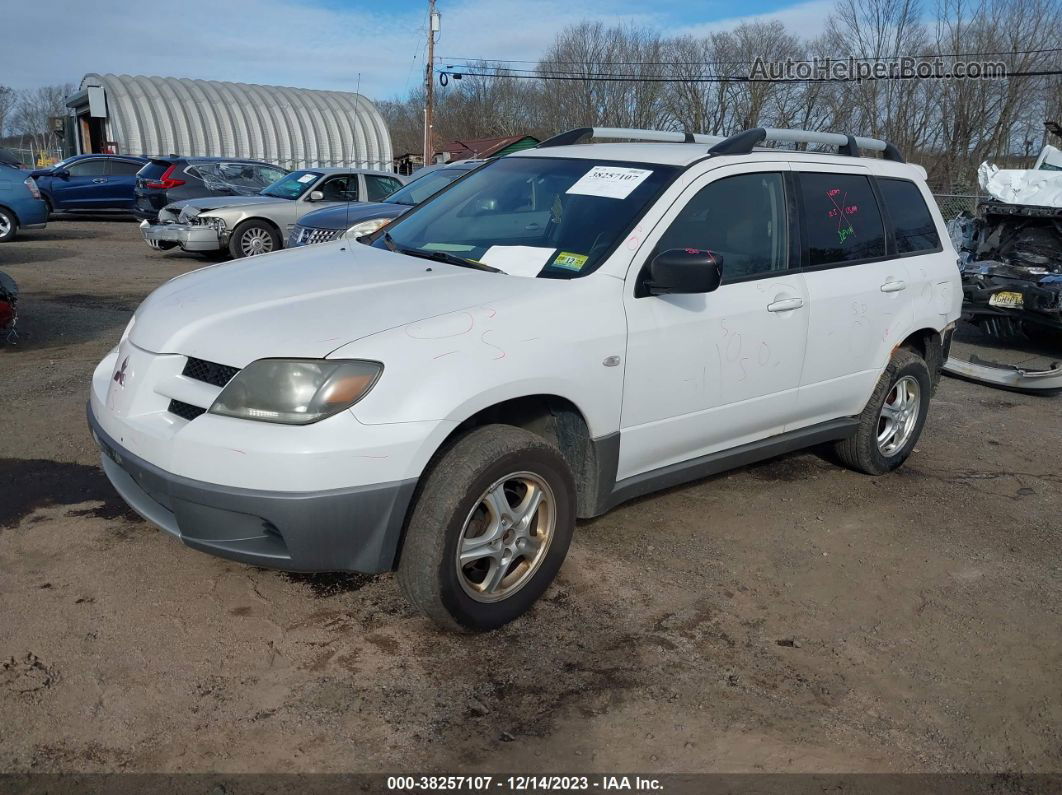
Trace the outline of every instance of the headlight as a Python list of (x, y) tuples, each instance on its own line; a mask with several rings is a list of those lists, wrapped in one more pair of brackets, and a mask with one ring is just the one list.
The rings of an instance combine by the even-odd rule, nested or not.
[(222, 218), (209, 216), (201, 216), (191, 219), (191, 223), (208, 227), (218, 232), (224, 232), (226, 229), (226, 223)]
[(355, 360), (263, 359), (253, 362), (241, 371), (226, 385), (209, 410), (213, 414), (284, 424), (303, 425), (316, 422), (350, 407), (371, 390), (384, 367), (378, 362)]
[(387, 224), (393, 219), (386, 218), (379, 218), (361, 222), (350, 227), (342, 236), (344, 239), (353, 240), (371, 234)]

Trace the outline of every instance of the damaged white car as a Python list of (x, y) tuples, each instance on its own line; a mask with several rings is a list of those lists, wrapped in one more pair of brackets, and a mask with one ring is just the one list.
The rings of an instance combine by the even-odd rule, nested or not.
[(332, 204), (360, 201), (379, 201), (402, 186), (407, 178), (392, 173), (365, 169), (333, 168), (314, 168), (291, 172), (253, 196), (209, 197), (172, 203), (160, 210), (157, 223), (141, 222), (141, 230), (145, 241), (155, 249), (168, 250), (179, 246), (184, 251), (225, 254), (237, 258), (272, 252), (281, 249), (291, 230), (301, 217), (313, 211)]

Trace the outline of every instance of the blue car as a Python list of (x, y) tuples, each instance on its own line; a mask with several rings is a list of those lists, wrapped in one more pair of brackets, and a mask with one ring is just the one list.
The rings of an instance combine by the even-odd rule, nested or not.
[(0, 243), (12, 240), (20, 229), (43, 228), (47, 222), (48, 211), (35, 182), (26, 171), (0, 164)]
[(51, 167), (31, 172), (50, 211), (81, 210), (132, 210), (136, 200), (135, 189), (137, 172), (148, 162), (147, 158), (125, 155), (110, 155), (90, 154), (70, 157)]

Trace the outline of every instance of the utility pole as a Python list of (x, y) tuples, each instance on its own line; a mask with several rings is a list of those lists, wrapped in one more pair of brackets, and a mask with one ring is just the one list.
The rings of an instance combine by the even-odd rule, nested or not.
[(433, 123), (434, 82), (433, 77), (435, 34), (440, 30), (440, 16), (436, 9), (435, 0), (429, 0), (429, 17), (427, 51), (427, 62), (425, 68), (425, 79), (426, 101), (424, 113), (424, 166), (430, 165), (434, 156)]

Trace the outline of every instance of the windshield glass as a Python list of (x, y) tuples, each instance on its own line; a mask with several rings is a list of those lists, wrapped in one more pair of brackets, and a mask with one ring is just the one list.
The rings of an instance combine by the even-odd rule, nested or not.
[(535, 157), (506, 157), (486, 165), (386, 227), (372, 242), (375, 247), (411, 251), (420, 254), (442, 253), (489, 265), (513, 275), (570, 278), (587, 275), (597, 269), (649, 202), (677, 174), (677, 167), (652, 164)]
[(320, 172), (306, 171), (293, 171), (260, 191), (260, 195), (293, 200), (300, 198), (322, 176)]
[(453, 168), (436, 170), (417, 178), (409, 184), (387, 197), (385, 201), (411, 206), (419, 204), (470, 170)]

